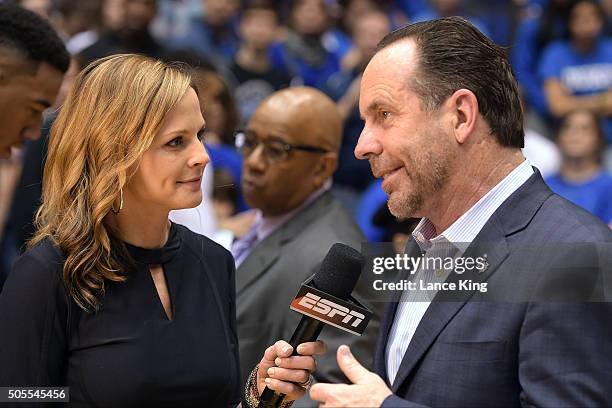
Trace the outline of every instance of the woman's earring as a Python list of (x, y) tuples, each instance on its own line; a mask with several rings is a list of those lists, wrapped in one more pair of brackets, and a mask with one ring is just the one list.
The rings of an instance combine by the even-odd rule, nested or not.
[(118, 214), (123, 208), (123, 191), (121, 187), (120, 192), (120, 202), (119, 209), (117, 210), (115, 210), (114, 205), (115, 204), (111, 205), (111, 209), (114, 214)]

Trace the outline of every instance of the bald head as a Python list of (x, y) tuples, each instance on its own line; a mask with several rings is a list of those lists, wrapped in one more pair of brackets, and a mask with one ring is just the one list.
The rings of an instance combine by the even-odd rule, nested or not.
[(334, 102), (320, 91), (306, 87), (297, 87), (276, 92), (263, 101), (252, 116), (245, 131), (252, 140), (250, 144), (267, 143), (267, 148), (254, 148), (249, 151), (244, 151), (242, 186), (244, 197), (251, 207), (260, 209), (265, 216), (275, 216), (283, 214), (298, 206), (329, 180), (337, 166), (338, 152), (341, 140), (342, 126), (340, 115)]
[(338, 152), (342, 136), (342, 120), (336, 105), (328, 96), (316, 89), (309, 87), (292, 87), (274, 93), (264, 100), (255, 112), (253, 117), (263, 122), (286, 128), (286, 134), (290, 137), (292, 142), (298, 144), (308, 144), (321, 147), (334, 152)]

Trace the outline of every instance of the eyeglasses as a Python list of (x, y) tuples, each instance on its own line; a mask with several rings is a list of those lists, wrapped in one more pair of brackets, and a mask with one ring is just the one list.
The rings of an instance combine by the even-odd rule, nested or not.
[(263, 155), (271, 162), (278, 162), (287, 159), (291, 151), (296, 150), (314, 153), (326, 153), (330, 151), (319, 147), (307, 145), (290, 144), (278, 137), (272, 137), (262, 141), (252, 131), (244, 130), (240, 130), (235, 133), (235, 146), (242, 155), (246, 157), (253, 153), (261, 143), (263, 146)]

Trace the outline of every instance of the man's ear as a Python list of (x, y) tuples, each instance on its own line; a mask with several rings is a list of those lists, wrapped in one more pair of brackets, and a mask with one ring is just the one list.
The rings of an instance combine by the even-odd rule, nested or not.
[(322, 186), (324, 182), (332, 176), (335, 171), (337, 167), (338, 161), (338, 157), (337, 153), (333, 152), (322, 153), (320, 160), (318, 160), (315, 170), (313, 181), (317, 187)]
[(478, 101), (475, 94), (471, 91), (467, 89), (459, 89), (450, 96), (447, 102), (451, 111), (451, 115), (452, 130), (456, 141), (460, 144), (464, 143), (474, 131), (479, 113)]

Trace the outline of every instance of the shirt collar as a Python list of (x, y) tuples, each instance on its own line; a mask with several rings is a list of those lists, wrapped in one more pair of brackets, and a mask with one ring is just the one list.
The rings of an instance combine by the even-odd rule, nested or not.
[(526, 159), (488, 192), (484, 196), (442, 233), (436, 236), (434, 226), (429, 219), (423, 217), (412, 234), (422, 251), (426, 251), (439, 242), (451, 242), (462, 254), (476, 237), (487, 221), (506, 199), (531, 177), (533, 170), (528, 160)]
[(286, 213), (278, 216), (272, 216), (264, 217), (259, 209), (257, 211), (254, 223), (254, 228), (256, 229), (257, 239), (259, 241), (263, 240), (273, 232), (279, 228), (313, 202), (331, 188), (332, 184), (331, 179), (328, 179), (321, 187), (306, 198), (300, 205)]

